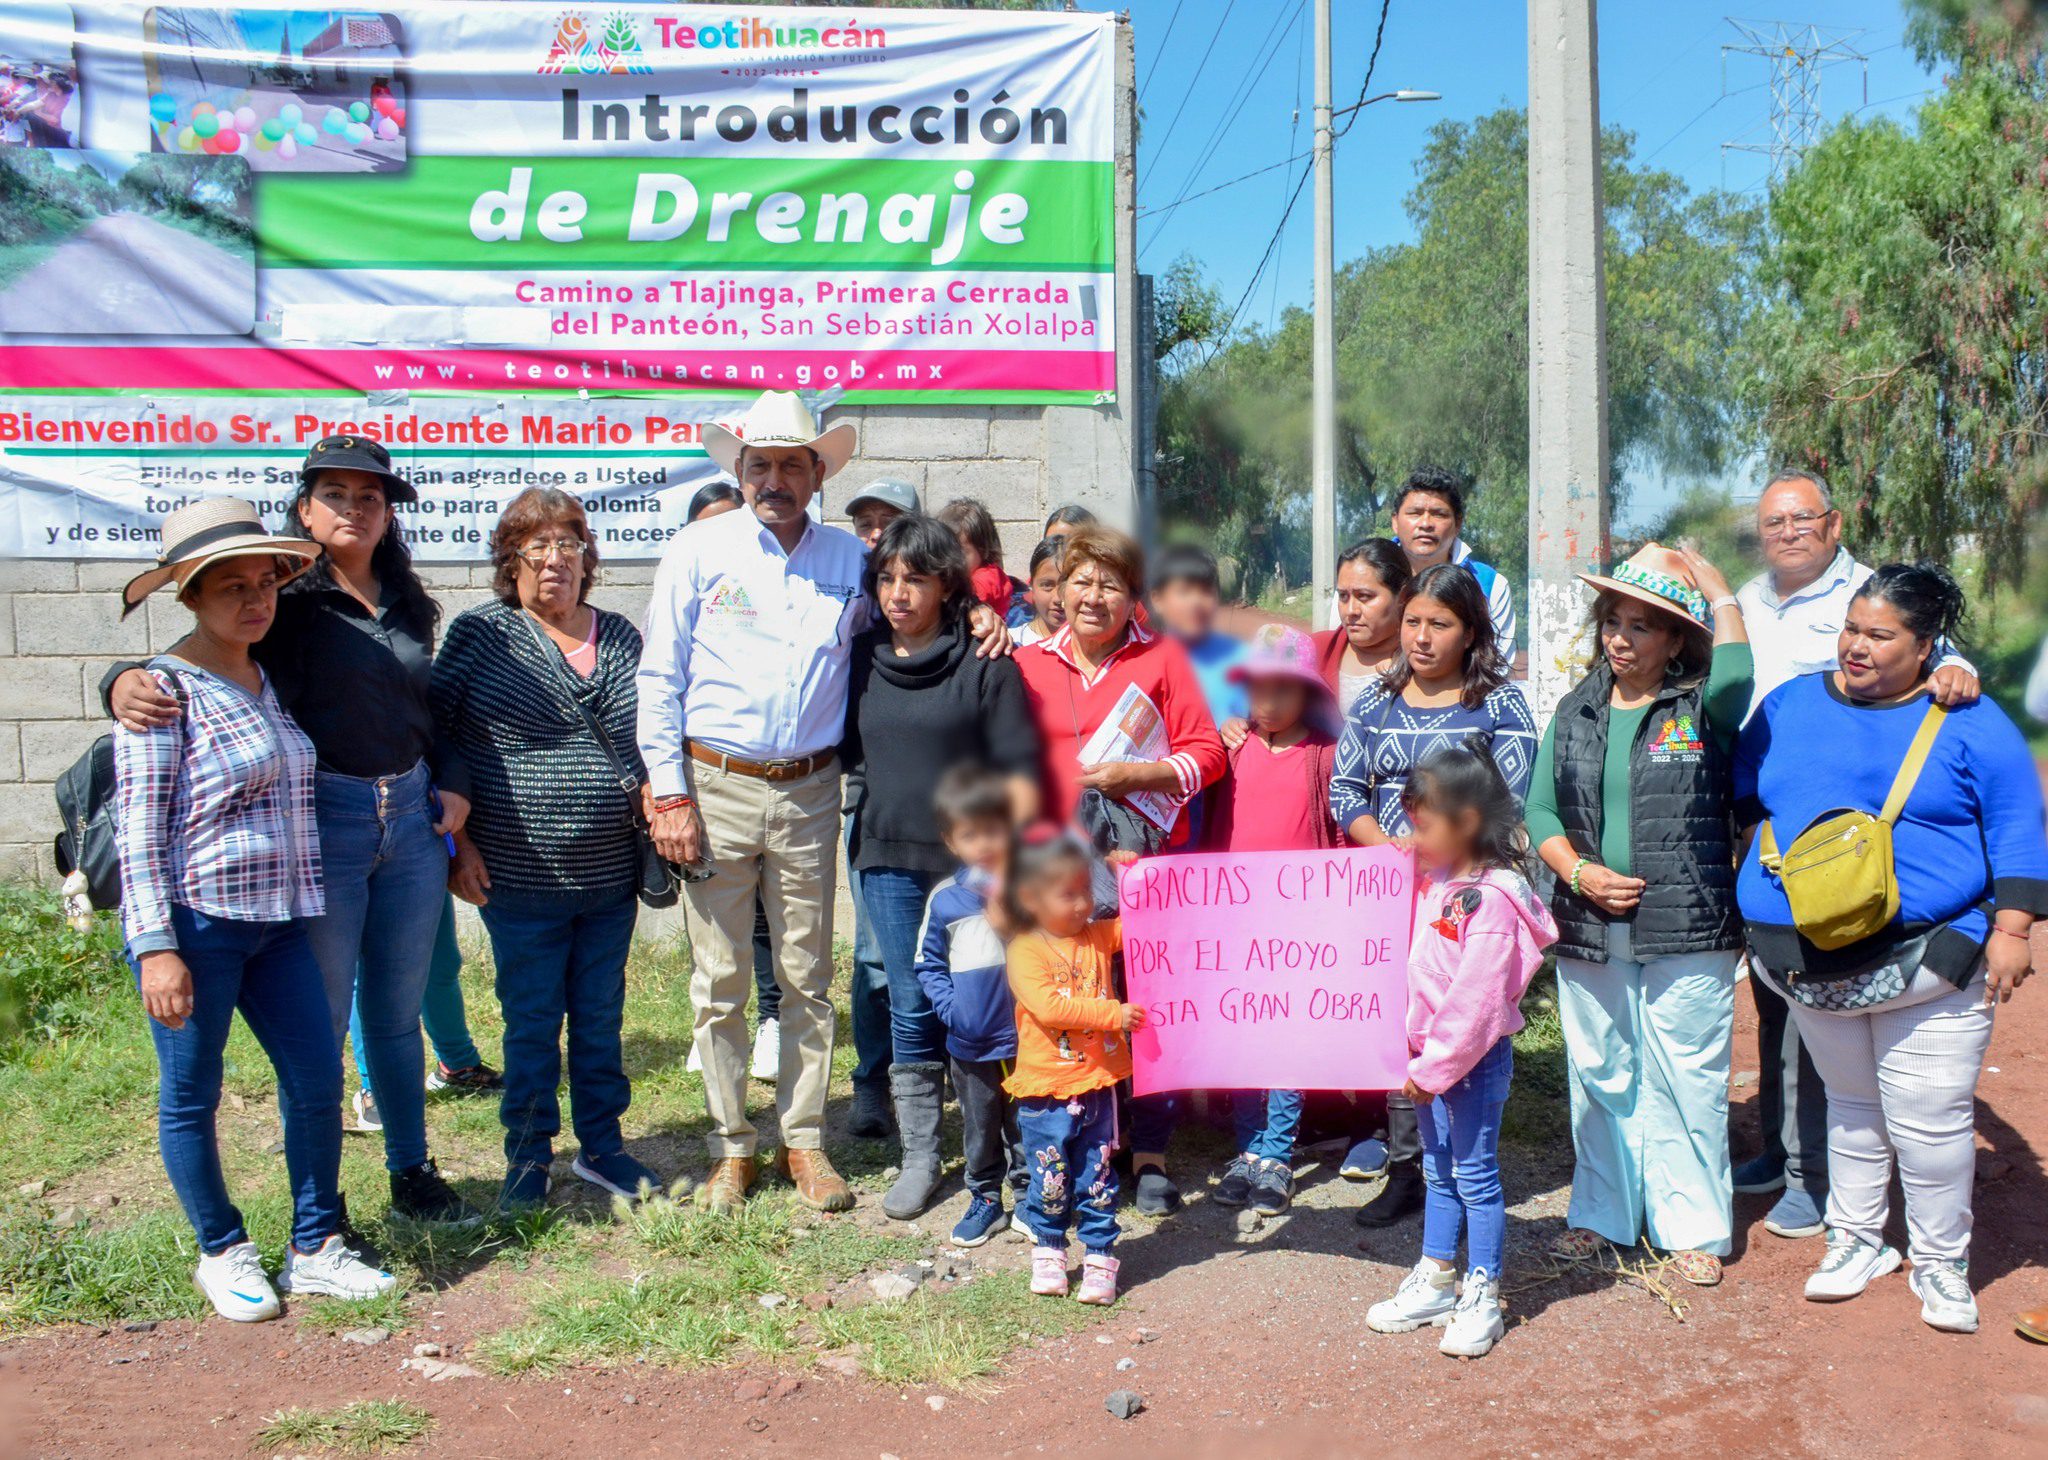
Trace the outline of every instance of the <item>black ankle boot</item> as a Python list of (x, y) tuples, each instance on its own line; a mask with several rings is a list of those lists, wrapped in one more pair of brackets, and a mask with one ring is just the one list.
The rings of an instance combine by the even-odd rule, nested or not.
[(1360, 1226), (1371, 1228), (1387, 1227), (1420, 1210), (1424, 1201), (1424, 1185), (1419, 1163), (1405, 1162), (1390, 1166), (1385, 1185), (1379, 1193), (1358, 1210), (1355, 1219)]

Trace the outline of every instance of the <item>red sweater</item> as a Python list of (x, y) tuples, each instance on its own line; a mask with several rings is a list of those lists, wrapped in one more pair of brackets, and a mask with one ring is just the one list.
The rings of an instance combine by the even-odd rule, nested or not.
[[(1071, 626), (1021, 649), (1015, 655), (1040, 738), (1044, 814), (1064, 825), (1072, 820), (1081, 796), (1079, 752), (1129, 685), (1136, 684), (1157, 704), (1166, 726), (1171, 762), (1179, 775), (1183, 800), (1217, 781), (1226, 769), (1226, 755), (1185, 650), (1171, 638), (1152, 634), (1134, 620), (1125, 644), (1101, 667), (1093, 684), (1085, 683), (1071, 656)], [(1168, 844), (1177, 845), (1185, 838), (1185, 811)]]

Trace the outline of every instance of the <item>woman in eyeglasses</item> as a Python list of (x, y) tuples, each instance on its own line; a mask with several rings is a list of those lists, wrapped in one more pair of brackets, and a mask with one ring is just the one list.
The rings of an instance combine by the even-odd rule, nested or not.
[(587, 603), (598, 563), (582, 503), (562, 490), (531, 487), (508, 504), (491, 537), (496, 600), (464, 612), (451, 625), (433, 672), (432, 705), (444, 752), (468, 766), (472, 811), (456, 838), (455, 891), (479, 908), (492, 943), (505, 1026), (503, 1119), (507, 1168), (501, 1206), (541, 1203), (549, 1191), (566, 1021), (573, 1123), (580, 1150), (571, 1168), (582, 1180), (630, 1200), (659, 1185), (654, 1173), (624, 1150), (621, 1120), (631, 1098), (621, 1048), (626, 961), (638, 910), (640, 836), (613, 762), (644, 778), (635, 729), (641, 635), (628, 619)]

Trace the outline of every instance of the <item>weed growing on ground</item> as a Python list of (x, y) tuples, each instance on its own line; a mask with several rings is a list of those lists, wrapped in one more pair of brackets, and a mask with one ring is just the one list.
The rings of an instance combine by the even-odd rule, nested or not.
[(104, 1323), (135, 1319), (158, 1319), (200, 1316), (208, 1306), (193, 1287), (192, 1276), (197, 1260), (197, 1245), (181, 1213), (157, 1211), (116, 1227), (100, 1228), (56, 1221), (41, 1205), (22, 1202), (0, 1206), (0, 1332), (62, 1322)]
[(410, 1295), (401, 1287), (383, 1295), (364, 1299), (325, 1298), (293, 1302), (301, 1330), (329, 1335), (362, 1329), (381, 1328), (393, 1334), (402, 1333), (410, 1324)]
[(273, 1450), (312, 1447), (349, 1455), (381, 1454), (424, 1439), (434, 1425), (433, 1416), (421, 1406), (401, 1401), (367, 1400), (353, 1402), (325, 1412), (293, 1407), (273, 1415), (257, 1437), (257, 1446)]

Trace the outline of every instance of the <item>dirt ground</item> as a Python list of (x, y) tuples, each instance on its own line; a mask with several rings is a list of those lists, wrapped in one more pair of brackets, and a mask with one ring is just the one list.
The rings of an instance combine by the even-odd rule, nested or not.
[[(1799, 1294), (1822, 1242), (1778, 1240), (1760, 1226), (1770, 1197), (1738, 1198), (1738, 1246), (1719, 1290), (1685, 1292), (1682, 1322), (1643, 1288), (1583, 1272), (1542, 1281), (1541, 1249), (1563, 1214), (1570, 1153), (1551, 1151), (1509, 1166), (1511, 1329), (1491, 1357), (1475, 1363), (1444, 1359), (1427, 1333), (1385, 1338), (1364, 1329), (1364, 1307), (1388, 1292), (1419, 1249), (1419, 1218), (1368, 1237), (1351, 1221), (1362, 1192), (1304, 1158), (1303, 1198), (1290, 1216), (1258, 1227), (1202, 1200), (1124, 1243), (1127, 1298), (1107, 1324), (1021, 1348), (990, 1383), (971, 1393), (915, 1392), (808, 1368), (759, 1399), (777, 1369), (571, 1371), (548, 1378), (429, 1380), (398, 1366), (414, 1340), (439, 1340), (459, 1359), (467, 1338), (505, 1324), (500, 1296), (484, 1283), (452, 1287), (420, 1325), (379, 1348), (361, 1348), (290, 1326), (168, 1322), (147, 1333), (69, 1328), (0, 1347), (0, 1454), (46, 1456), (247, 1454), (266, 1416), (287, 1404), (323, 1408), (358, 1398), (410, 1398), (438, 1421), (421, 1453), (486, 1458), (563, 1452), (894, 1458), (1051, 1453), (1246, 1459), (1304, 1454), (1567, 1455), (2048, 1456), (2048, 1351), (2012, 1334), (2013, 1310), (2048, 1303), (2048, 1272), (2038, 1264), (2048, 1226), (2048, 1183), (2034, 1143), (2048, 1144), (2048, 991), (2035, 986), (2002, 1012), (1980, 1095), (1977, 1236), (1972, 1267), (1986, 1324), (1971, 1338), (1926, 1329), (1901, 1274), (1849, 1305), (1811, 1306)], [(1754, 1024), (1745, 989), (1738, 1006), (1737, 1157), (1754, 1149)], [(1118, 1388), (1142, 1395), (1145, 1410), (1127, 1422), (1111, 1417), (1103, 1401)], [(930, 1222), (950, 1224), (958, 1196)], [(997, 1248), (1022, 1265), (1025, 1247)]]

